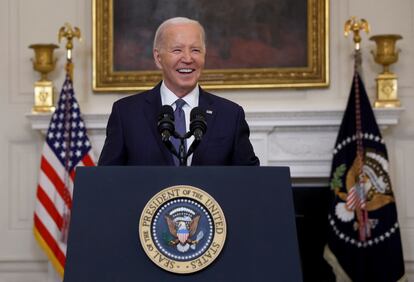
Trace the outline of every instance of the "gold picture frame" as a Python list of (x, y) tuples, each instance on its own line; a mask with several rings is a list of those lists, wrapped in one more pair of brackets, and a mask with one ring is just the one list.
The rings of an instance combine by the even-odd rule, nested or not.
[[(207, 37), (207, 55), (206, 62), (209, 62), (210, 47), (209, 42), (209, 29), (217, 32), (211, 36), (213, 43), (212, 61), (217, 63), (206, 67), (199, 82), (204, 89), (249, 89), (272, 88), (304, 88), (327, 87), (329, 83), (329, 0), (267, 0), (239, 0), (236, 6), (257, 4), (252, 10), (257, 16), (249, 18), (248, 27), (243, 16), (235, 17), (230, 15), (222, 17), (223, 21), (217, 29), (214, 25), (219, 19), (207, 18), (221, 14), (205, 3), (215, 3), (233, 8), (234, 0), (208, 0), (200, 2), (204, 10), (197, 15), (205, 15), (204, 21), (197, 19), (206, 27)], [(93, 0), (93, 91), (98, 92), (129, 92), (146, 90), (151, 88), (162, 79), (161, 71), (155, 69), (155, 65), (148, 67), (152, 49), (152, 37), (158, 24), (163, 20), (156, 20), (148, 24), (156, 16), (151, 14), (147, 20), (141, 16), (161, 11), (166, 19), (166, 9), (154, 10), (156, 0), (147, 0), (150, 11), (146, 11), (145, 1), (140, 1), (135, 10), (130, 7), (137, 1), (129, 0), (116, 1), (112, 0)], [(253, 26), (256, 31), (267, 31), (259, 36), (250, 34), (248, 38), (240, 33)], [(274, 33), (285, 39), (270, 43)], [(275, 61), (275, 65), (269, 65), (275, 57), (285, 61)], [(267, 17), (272, 21), (279, 18), (279, 22), (263, 22)], [(229, 33), (223, 33), (223, 26), (228, 26)], [(227, 55), (219, 54), (223, 49), (228, 51)], [(139, 58), (144, 53), (144, 46), (147, 58)], [(229, 37), (232, 42), (224, 45)], [(135, 44), (144, 44), (145, 38), (147, 41), (143, 47)], [(246, 52), (252, 52), (252, 56), (246, 56)], [(131, 35), (126, 36), (126, 31), (131, 31)], [(302, 61), (296, 62), (294, 60), (300, 57)], [(294, 50), (303, 56), (295, 55)], [(270, 42), (267, 47), (262, 43)], [(238, 55), (228, 59), (234, 53)], [(130, 63), (138, 61), (134, 66)], [(139, 70), (137, 66), (145, 66)], [(139, 27), (145, 24), (145, 29)], [(173, 10), (170, 15), (175, 16)], [(134, 17), (134, 13), (141, 13)], [(195, 11), (189, 11), (190, 15)]]

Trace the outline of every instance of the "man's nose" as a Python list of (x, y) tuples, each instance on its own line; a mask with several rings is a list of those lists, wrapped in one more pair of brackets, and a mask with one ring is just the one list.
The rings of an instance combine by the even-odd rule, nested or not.
[(191, 50), (186, 50), (183, 52), (183, 56), (182, 58), (183, 62), (190, 63), (194, 60), (193, 59), (192, 55)]

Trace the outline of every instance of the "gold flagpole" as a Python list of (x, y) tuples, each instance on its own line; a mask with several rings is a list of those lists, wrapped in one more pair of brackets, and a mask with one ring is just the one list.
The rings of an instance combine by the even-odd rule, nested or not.
[(370, 28), (368, 23), (365, 19), (357, 20), (356, 17), (352, 17), (345, 23), (344, 30), (344, 35), (347, 37), (352, 30), (354, 36), (353, 40), (355, 44), (354, 57), (355, 60), (354, 65), (354, 79), (355, 103), (355, 120), (357, 151), (357, 165), (358, 179), (356, 179), (358, 195), (360, 204), (356, 206), (356, 212), (358, 220), (358, 227), (360, 240), (365, 241), (370, 235), (370, 229), (367, 210), (365, 205), (366, 201), (366, 196), (363, 189), (366, 177), (363, 170), (364, 160), (364, 149), (362, 139), (363, 132), (362, 131), (362, 123), (360, 99), (359, 81), (358, 77), (362, 62), (360, 47), (361, 40), (360, 31), (364, 31), (369, 34)]
[[(66, 74), (69, 77), (70, 81), (67, 81), (67, 77), (64, 82), (73, 85), (73, 73), (74, 65), (72, 59), (73, 39), (77, 37), (80, 39), (81, 33), (79, 28), (75, 27), (72, 30), (72, 26), (68, 23), (64, 23), (66, 24), (60, 28), (58, 35), (59, 44), (62, 38), (67, 38), (66, 49), (67, 49), (66, 56), (67, 61), (65, 66)], [(64, 180), (65, 186), (64, 193), (64, 197), (70, 199), (71, 197), (69, 189), (70, 178), (69, 174), (70, 162), (70, 141), (71, 135), (67, 134), (64, 141), (66, 145), (65, 170)], [(61, 233), (61, 238), (60, 238), (63, 243), (67, 243), (68, 233), (70, 221), (71, 214), (71, 210), (65, 205), (64, 207), (62, 228)], [(70, 120), (71, 116), (70, 112), (71, 106), (68, 99), (66, 99), (66, 104), (64, 116), (65, 124), (65, 131), (68, 133), (71, 131), (71, 124)]]

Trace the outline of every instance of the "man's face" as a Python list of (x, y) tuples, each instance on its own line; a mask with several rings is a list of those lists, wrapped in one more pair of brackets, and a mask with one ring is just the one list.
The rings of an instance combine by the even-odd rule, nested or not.
[(166, 27), (161, 42), (160, 47), (154, 49), (153, 54), (157, 67), (162, 70), (164, 81), (167, 87), (179, 97), (183, 97), (195, 88), (205, 63), (205, 47), (203, 43), (202, 33), (198, 24), (185, 23), (187, 24), (175, 24)]

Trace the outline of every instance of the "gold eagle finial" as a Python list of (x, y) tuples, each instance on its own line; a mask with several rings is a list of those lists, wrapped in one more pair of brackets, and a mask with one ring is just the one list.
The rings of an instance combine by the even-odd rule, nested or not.
[(65, 23), (59, 30), (58, 35), (58, 42), (60, 43), (63, 37), (67, 39), (66, 47), (67, 51), (66, 55), (67, 61), (66, 66), (66, 70), (69, 75), (72, 80), (73, 78), (73, 69), (74, 67), (72, 61), (72, 50), (74, 46), (73, 43), (73, 39), (78, 38), (81, 42), (81, 32), (79, 28), (77, 27), (72, 28), (72, 27), (69, 23)]
[(361, 39), (360, 32), (361, 30), (366, 32), (368, 34), (370, 31), (370, 26), (368, 22), (364, 19), (362, 19), (358, 21), (354, 15), (350, 19), (345, 22), (344, 29), (344, 35), (347, 37), (352, 31), (354, 34), (354, 38), (353, 38), (355, 45), (355, 49), (358, 50), (360, 49), (360, 44), (362, 37)]
[(60, 43), (62, 39), (62, 38), (66, 38), (67, 40), (66, 48), (68, 52), (67, 55), (67, 59), (71, 61), (71, 51), (73, 48), (73, 39), (75, 38), (79, 38), (77, 39), (81, 40), (81, 32), (79, 28), (77, 27), (72, 28), (72, 27), (69, 23), (65, 23), (65, 25), (60, 28), (58, 34), (58, 42)]

